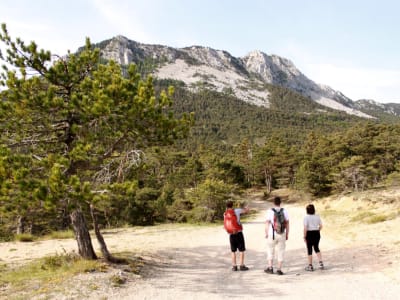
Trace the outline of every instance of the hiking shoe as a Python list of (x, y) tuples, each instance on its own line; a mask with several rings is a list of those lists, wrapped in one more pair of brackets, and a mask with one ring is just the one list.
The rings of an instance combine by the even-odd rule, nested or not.
[(314, 269), (312, 265), (307, 265), (309, 266), (305, 267), (305, 270), (308, 271), (314, 271)]
[(238, 267), (237, 266), (233, 266), (232, 269), (232, 271), (238, 271)]
[(324, 265), (322, 261), (320, 261), (319, 264), (319, 269), (323, 270), (324, 269)]
[(240, 271), (246, 271), (250, 269), (246, 266), (244, 265), (243, 265), (242, 265), (239, 267)]
[(273, 274), (273, 268), (272, 267), (268, 267), (268, 268), (264, 270), (264, 272), (269, 274)]
[(277, 275), (284, 275), (284, 274), (279, 268), (276, 272)]

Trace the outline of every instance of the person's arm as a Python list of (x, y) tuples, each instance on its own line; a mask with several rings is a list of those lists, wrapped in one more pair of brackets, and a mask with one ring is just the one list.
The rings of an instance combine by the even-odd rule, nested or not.
[(265, 226), (265, 237), (268, 238), (269, 231), (270, 225), (271, 227), (271, 222), (269, 216), (269, 212), (267, 212), (267, 216)]
[(289, 217), (288, 213), (286, 209), (283, 210), (286, 222), (286, 240), (288, 240), (290, 227)]
[(271, 223), (270, 220), (267, 219), (266, 223), (265, 224), (265, 237), (268, 238), (268, 236), (270, 224)]
[(303, 237), (304, 241), (306, 242), (307, 228), (306, 224), (305, 226), (304, 224)]
[(290, 223), (288, 219), (286, 222), (286, 240), (288, 240), (289, 234), (289, 228), (291, 227), (289, 225)]

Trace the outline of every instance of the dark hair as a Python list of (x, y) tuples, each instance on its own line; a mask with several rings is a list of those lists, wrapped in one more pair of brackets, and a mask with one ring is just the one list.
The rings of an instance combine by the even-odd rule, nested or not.
[(233, 206), (233, 201), (229, 200), (226, 202), (226, 207), (228, 208), (232, 208)]
[(275, 196), (277, 197), (274, 197), (274, 204), (279, 206), (281, 203), (281, 198), (279, 196)]
[(315, 214), (315, 208), (313, 204), (309, 204), (308, 206), (307, 204), (306, 210), (307, 214), (310, 214), (311, 215)]

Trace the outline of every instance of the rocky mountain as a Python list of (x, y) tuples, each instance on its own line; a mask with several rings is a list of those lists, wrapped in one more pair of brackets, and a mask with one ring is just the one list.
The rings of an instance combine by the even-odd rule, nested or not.
[(387, 117), (396, 116), (394, 117), (399, 117), (400, 115), (400, 104), (398, 103), (379, 103), (373, 100), (369, 99), (361, 99), (356, 101), (355, 102), (355, 107), (359, 110), (372, 115), (380, 119), (387, 119)]
[(201, 88), (206, 88), (235, 96), (239, 99), (252, 104), (268, 108), (270, 106), (268, 84), (278, 85), (296, 92), (323, 106), (365, 118), (380, 118), (381, 114), (389, 114), (393, 116), (399, 116), (400, 108), (392, 104), (379, 104), (371, 100), (353, 101), (340, 92), (328, 87), (316, 83), (300, 72), (290, 60), (274, 55), (268, 55), (260, 51), (253, 51), (244, 57), (235, 57), (223, 50), (216, 50), (208, 47), (196, 46), (181, 48), (175, 48), (167, 46), (144, 44), (130, 40), (122, 36), (117, 36), (109, 40), (104, 41), (96, 45), (100, 48), (102, 57), (107, 60), (114, 60), (123, 66), (133, 62), (140, 66), (155, 77), (161, 79), (171, 79), (183, 82), (188, 90), (195, 91)]

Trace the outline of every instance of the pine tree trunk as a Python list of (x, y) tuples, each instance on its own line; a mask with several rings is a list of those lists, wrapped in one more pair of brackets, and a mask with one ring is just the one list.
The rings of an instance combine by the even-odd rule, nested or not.
[(78, 250), (80, 255), (85, 259), (93, 260), (98, 258), (97, 257), (94, 251), (91, 239), (86, 223), (83, 213), (80, 209), (77, 209), (72, 212), (70, 216), (75, 235), (78, 245)]
[(93, 222), (94, 229), (96, 237), (100, 246), (100, 247), (102, 254), (106, 261), (114, 263), (120, 263), (125, 262), (125, 260), (113, 257), (108, 250), (104, 239), (99, 229), (97, 218), (94, 211), (94, 207), (91, 203), (90, 208), (90, 210)]
[(18, 216), (17, 220), (17, 224), (16, 233), (19, 234), (23, 234), (24, 232), (24, 218), (22, 216)]
[(267, 170), (264, 170), (265, 182), (266, 187), (267, 189), (267, 193), (270, 194), (272, 190), (272, 177)]

